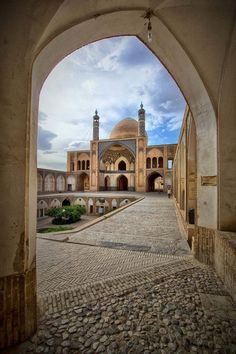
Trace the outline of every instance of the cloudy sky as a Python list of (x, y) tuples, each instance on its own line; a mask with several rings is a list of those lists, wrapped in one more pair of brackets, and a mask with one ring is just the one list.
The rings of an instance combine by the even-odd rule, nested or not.
[(100, 138), (108, 138), (113, 127), (117, 122), (126, 117), (137, 118), (137, 112), (142, 100), (146, 113), (146, 128), (149, 139), (149, 144), (177, 143), (185, 105), (185, 100), (174, 81), (166, 70), (151, 52), (136, 37), (115, 37), (117, 38), (106, 39), (86, 46), (74, 52), (58, 64), (50, 74), (45, 82), (40, 95), (38, 141), (38, 167), (66, 170), (66, 151), (89, 148), (89, 142), (92, 137), (92, 118), (96, 108), (100, 117)]

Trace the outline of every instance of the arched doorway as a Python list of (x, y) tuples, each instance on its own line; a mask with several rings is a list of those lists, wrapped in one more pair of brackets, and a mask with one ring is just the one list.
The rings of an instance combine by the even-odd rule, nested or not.
[(82, 191), (89, 190), (89, 175), (88, 177), (87, 173), (81, 173), (78, 178), (78, 191)]
[(62, 205), (63, 206), (70, 206), (71, 204), (70, 200), (66, 198), (66, 199), (63, 200)]
[(70, 191), (75, 191), (76, 189), (76, 183), (75, 176), (68, 176), (67, 179), (67, 190)]
[(159, 192), (163, 191), (163, 177), (157, 172), (153, 172), (155, 173), (150, 174), (147, 179), (147, 190), (148, 192), (161, 191)]
[(128, 189), (128, 180), (126, 176), (122, 175), (123, 176), (118, 177), (117, 182), (117, 190), (122, 191), (127, 191)]
[(104, 188), (106, 191), (109, 190), (110, 184), (110, 180), (109, 176), (106, 176), (104, 180)]

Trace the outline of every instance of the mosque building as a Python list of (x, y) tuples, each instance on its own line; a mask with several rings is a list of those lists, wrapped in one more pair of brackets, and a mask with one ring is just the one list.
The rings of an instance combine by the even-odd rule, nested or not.
[(109, 139), (99, 139), (99, 130), (100, 118), (96, 110), (93, 119), (93, 139), (90, 143), (90, 150), (69, 151), (67, 154), (67, 175), (73, 178), (73, 183), (67, 183), (67, 190), (70, 191), (76, 190), (81, 191), (132, 191), (140, 192), (153, 191), (166, 191), (167, 187), (172, 185), (172, 166), (175, 155), (177, 144), (148, 145), (148, 136), (145, 127), (145, 112), (142, 102), (138, 114), (138, 120), (131, 118), (126, 118), (117, 123), (112, 130)]

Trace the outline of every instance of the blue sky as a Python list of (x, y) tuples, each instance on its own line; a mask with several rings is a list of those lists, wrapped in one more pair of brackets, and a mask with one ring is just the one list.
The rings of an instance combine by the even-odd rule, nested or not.
[(45, 82), (40, 95), (38, 141), (38, 167), (66, 170), (66, 151), (89, 148), (89, 142), (92, 137), (92, 118), (96, 108), (100, 117), (100, 138), (108, 138), (113, 126), (125, 117), (131, 117), (137, 119), (137, 112), (142, 100), (146, 113), (146, 129), (148, 133), (149, 144), (177, 143), (186, 102), (176, 84), (165, 68), (146, 46), (135, 37), (117, 37), (99, 41), (81, 48), (65, 58), (54, 68)]

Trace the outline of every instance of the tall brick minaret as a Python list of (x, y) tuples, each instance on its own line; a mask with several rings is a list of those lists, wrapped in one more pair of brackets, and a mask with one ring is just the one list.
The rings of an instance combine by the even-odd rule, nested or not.
[(93, 117), (93, 140), (99, 140), (99, 122), (100, 116), (99, 118), (98, 113), (96, 109), (95, 114)]
[(138, 111), (138, 136), (145, 136), (145, 110), (144, 110), (142, 102), (141, 101), (140, 109)]

